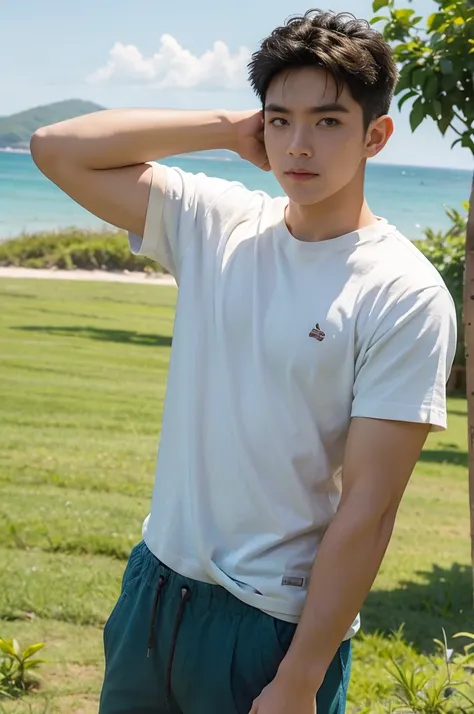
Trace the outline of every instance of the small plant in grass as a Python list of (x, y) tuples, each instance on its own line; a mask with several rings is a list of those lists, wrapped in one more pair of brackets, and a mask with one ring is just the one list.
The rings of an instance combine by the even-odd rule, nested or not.
[(44, 643), (33, 644), (22, 651), (16, 639), (6, 640), (0, 638), (0, 697), (15, 698), (38, 687), (38, 675), (32, 677), (30, 672), (46, 661), (37, 658), (32, 659), (37, 652), (44, 647)]
[(465, 714), (474, 712), (474, 634), (466, 633), (459, 633), (453, 637), (469, 639), (471, 643), (465, 646), (462, 654), (448, 648), (446, 634), (443, 629), (444, 641), (435, 640), (440, 652), (438, 655), (429, 658), (426, 664), (415, 669), (406, 664), (401, 664), (393, 659), (388, 668), (396, 683), (394, 694), (396, 704), (390, 705), (389, 712), (404, 712), (408, 714)]

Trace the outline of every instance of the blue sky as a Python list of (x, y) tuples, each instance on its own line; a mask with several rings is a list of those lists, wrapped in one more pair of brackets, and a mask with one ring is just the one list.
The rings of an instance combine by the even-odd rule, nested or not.
[[(73, 3), (62, 0), (24, 0), (1, 3), (0, 60), (3, 75), (0, 81), (0, 115), (6, 115), (38, 105), (70, 98), (87, 99), (108, 107), (148, 106), (152, 107), (244, 109), (258, 105), (246, 83), (245, 67), (249, 54), (263, 37), (292, 14), (304, 12), (311, 5), (299, 5), (287, 0), (240, 0), (232, 4), (219, 0), (83, 0)], [(429, 119), (412, 136), (408, 120), (408, 107), (399, 114), (395, 104), (392, 113), (396, 123), (396, 133), (378, 160), (387, 163), (410, 164), (472, 168), (472, 157), (466, 149), (450, 149), (454, 136), (441, 137), (434, 123)], [(315, 5), (337, 11), (350, 11), (360, 17), (371, 17), (371, 0), (333, 0), (328, 6), (321, 1)], [(427, 15), (437, 7), (433, 0), (415, 0), (417, 12)], [(400, 0), (400, 6), (407, 6), (407, 0)]]

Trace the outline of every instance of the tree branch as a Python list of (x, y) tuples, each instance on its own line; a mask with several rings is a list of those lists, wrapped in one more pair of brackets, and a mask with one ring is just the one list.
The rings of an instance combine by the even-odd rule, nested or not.
[(457, 129), (451, 124), (450, 127), (458, 136), (462, 138), (464, 137), (464, 133), (461, 132)]

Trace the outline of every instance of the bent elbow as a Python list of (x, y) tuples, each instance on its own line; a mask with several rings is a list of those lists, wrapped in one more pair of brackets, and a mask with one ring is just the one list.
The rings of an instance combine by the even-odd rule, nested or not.
[(30, 149), (32, 157), (36, 160), (39, 156), (43, 154), (48, 143), (48, 127), (41, 127), (35, 131), (31, 137), (30, 142)]
[(44, 169), (54, 161), (55, 152), (54, 145), (54, 139), (51, 135), (47, 127), (43, 127), (35, 131), (30, 140), (30, 150), (33, 160), (39, 169), (44, 172)]

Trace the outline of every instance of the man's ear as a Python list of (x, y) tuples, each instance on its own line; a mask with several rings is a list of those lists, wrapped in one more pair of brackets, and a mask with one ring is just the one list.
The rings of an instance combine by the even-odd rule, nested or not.
[(377, 155), (385, 146), (392, 135), (394, 130), (394, 124), (392, 119), (389, 115), (385, 115), (372, 121), (367, 131), (364, 154), (365, 158), (371, 158)]

